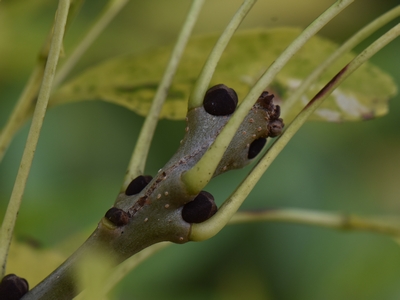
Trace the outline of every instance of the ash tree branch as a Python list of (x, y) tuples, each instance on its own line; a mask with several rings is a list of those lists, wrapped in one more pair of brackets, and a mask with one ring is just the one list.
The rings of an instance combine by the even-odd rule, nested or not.
[(285, 50), (271, 65), (253, 87), (238, 108), (220, 134), (208, 150), (194, 167), (185, 173), (182, 177), (189, 191), (194, 194), (200, 192), (212, 177), (220, 161), (233, 137), (244, 119), (254, 104), (257, 99), (277, 74), (286, 64), (293, 55), (313, 36), (325, 25), (344, 9), (354, 1), (352, 0), (338, 0), (305, 29)]
[(247, 197), (258, 181), (273, 161), (283, 149), (294, 135), (307, 120), (309, 117), (330, 94), (342, 82), (360, 66), (381, 49), (397, 37), (400, 33), (400, 24), (398, 24), (378, 39), (363, 51), (338, 73), (307, 105), (298, 115), (282, 134), (278, 137), (274, 144), (270, 147), (263, 157), (252, 170), (235, 191), (223, 204), (216, 214), (205, 222), (193, 225), (192, 228), (190, 239), (198, 241), (208, 239), (218, 233), (227, 223)]
[[(400, 237), (400, 222), (395, 220), (399, 218), (389, 218), (386, 216), (361, 216), (352, 213), (326, 212), (306, 209), (292, 208), (276, 208), (254, 211), (239, 211), (235, 213), (227, 225), (233, 225), (268, 222), (273, 223), (283, 223), (312, 226), (343, 231), (357, 231), (381, 234), (389, 236), (396, 239)], [(135, 269), (138, 265), (165, 248), (173, 244), (165, 242), (153, 245), (143, 250), (139, 253), (131, 257), (113, 269), (113, 270), (104, 282), (103, 287), (103, 294), (109, 293), (124, 277)]]

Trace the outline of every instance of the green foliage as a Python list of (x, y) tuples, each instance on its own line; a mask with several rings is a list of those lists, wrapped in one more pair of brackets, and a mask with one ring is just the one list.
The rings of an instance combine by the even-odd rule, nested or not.
[(42, 249), (28, 243), (14, 241), (11, 245), (7, 266), (7, 273), (14, 273), (28, 280), (30, 287), (32, 287), (36, 285), (61, 264), (66, 258), (60, 251), (53, 249)]
[[(86, 100), (103, 100), (123, 106), (141, 115), (146, 116), (173, 46), (167, 46), (139, 55), (128, 55), (115, 58), (90, 68), (60, 88), (52, 98), (51, 105)], [(264, 71), (302, 30), (295, 28), (278, 28), (269, 30), (257, 29), (242, 31), (234, 35), (219, 63), (211, 84), (223, 83), (235, 89), (242, 100), (250, 88)], [(370, 63), (366, 63), (338, 89), (317, 111), (311, 119), (331, 121), (351, 121), (381, 116), (387, 113), (387, 101), (398, 91), (391, 77)], [(166, 102), (161, 113), (161, 118), (174, 119), (183, 119), (186, 115), (187, 99), (197, 77), (212, 47), (218, 38), (216, 34), (195, 37), (189, 42)], [(283, 102), (308, 74), (322, 62), (339, 46), (323, 37), (313, 37), (293, 58), (278, 75), (269, 89)], [(291, 119), (301, 108), (310, 99), (345, 65), (353, 58), (355, 54), (347, 54), (337, 61), (312, 87), (290, 112), (285, 112), (287, 118)]]

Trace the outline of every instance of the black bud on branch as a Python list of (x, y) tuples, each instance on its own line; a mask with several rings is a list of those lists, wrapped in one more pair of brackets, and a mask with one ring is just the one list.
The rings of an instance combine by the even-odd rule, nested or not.
[(281, 113), (281, 110), (279, 105), (275, 105), (274, 114), (274, 118), (279, 118)]
[(273, 106), (273, 102), (274, 94), (269, 94), (268, 91), (264, 91), (260, 96), (258, 99), (258, 103), (264, 108), (268, 110), (270, 110)]
[(22, 278), (19, 277), (14, 274), (9, 274), (4, 277), (0, 283), (0, 299), (5, 300), (18, 300), (22, 298), (29, 290), (29, 285), (26, 279)]
[(204, 108), (209, 114), (217, 116), (224, 116), (232, 114), (235, 110), (238, 103), (238, 98), (236, 92), (232, 89), (222, 84), (220, 84), (210, 88), (206, 93), (203, 103)]
[(191, 201), (184, 205), (182, 212), (182, 217), (186, 222), (191, 223), (200, 223), (205, 221), (214, 215), (217, 211), (217, 207), (215, 203), (214, 198), (211, 194), (205, 191), (201, 191), (196, 197), (193, 201)]
[(255, 140), (250, 144), (250, 145), (248, 153), (248, 159), (251, 159), (257, 156), (261, 151), (265, 145), (266, 143), (266, 138), (260, 138)]
[(282, 119), (277, 119), (272, 121), (268, 124), (268, 128), (269, 132), (268, 136), (273, 137), (279, 136), (283, 130), (284, 124), (282, 121)]
[(134, 195), (140, 193), (147, 185), (152, 179), (152, 176), (147, 176), (149, 175), (144, 176), (140, 175), (131, 181), (131, 182), (128, 186), (125, 192), (126, 195), (131, 196), (129, 195)]
[(105, 217), (115, 225), (119, 227), (125, 225), (129, 222), (129, 214), (121, 209), (114, 207), (112, 207), (106, 212)]

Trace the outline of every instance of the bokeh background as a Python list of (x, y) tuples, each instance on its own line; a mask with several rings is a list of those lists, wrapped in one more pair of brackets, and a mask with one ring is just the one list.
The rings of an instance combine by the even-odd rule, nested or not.
[[(142, 264), (118, 286), (111, 296), (115, 299), (381, 299), (400, 299), (400, 244), (386, 236), (361, 232), (344, 232), (292, 224), (261, 223), (229, 226), (206, 242), (170, 246)], [(44, 248), (52, 248), (68, 238), (93, 227), (112, 204), (119, 190), (130, 156), (144, 118), (123, 108), (98, 101), (90, 101), (55, 107), (48, 111), (32, 168), (15, 232), (17, 240), (33, 240)], [(244, 204), (242, 209), (292, 207), (369, 215), (383, 215), (400, 218), (400, 136), (399, 131), (400, 95), (390, 101), (390, 112), (386, 117), (366, 122), (337, 124), (309, 123), (305, 125), (269, 169)], [(48, 0), (26, 1), (3, 0), (0, 4), (0, 126), (4, 125), (35, 63), (38, 51), (52, 23), (57, 2)], [(131, 0), (83, 57), (71, 76), (105, 59), (126, 53), (139, 53), (174, 41), (191, 1)], [(260, 0), (243, 23), (242, 28), (283, 26), (290, 25), (305, 27), (334, 1), (320, 0), (297, 1), (291, 0), (270, 1)], [(322, 35), (341, 43), (358, 29), (397, 4), (398, 0), (388, 1), (365, 0), (354, 3), (322, 31)], [(146, 173), (155, 174), (175, 151), (184, 132), (184, 122), (161, 120), (150, 153)], [(27, 123), (16, 136), (0, 166), (0, 219), (4, 213), (18, 168), (29, 127)], [(194, 32), (201, 33), (222, 31), (241, 2), (237, 0), (207, 1)], [(69, 31), (65, 41), (65, 53), (69, 52), (82, 37), (107, 1), (87, 1)], [(394, 77), (400, 87), (400, 40), (396, 39), (371, 60)], [(207, 187), (220, 204), (247, 173), (247, 169), (228, 173), (216, 179)], [(369, 41), (383, 33), (384, 29), (374, 35)]]

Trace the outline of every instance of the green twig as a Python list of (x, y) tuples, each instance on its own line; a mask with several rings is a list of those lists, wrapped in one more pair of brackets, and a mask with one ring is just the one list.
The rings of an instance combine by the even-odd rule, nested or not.
[(352, 214), (337, 213), (333, 213), (291, 208), (284, 208), (282, 209), (275, 209), (253, 212), (237, 212), (228, 223), (231, 224), (237, 224), (255, 222), (282, 222), (309, 225), (341, 230), (366, 231), (389, 235), (396, 238), (400, 238), (400, 223), (391, 221), (386, 217), (363, 217)]
[(44, 72), (43, 81), (39, 93), (37, 103), (20, 166), (12, 193), (2, 225), (0, 233), (0, 258), (1, 272), (0, 277), (4, 276), (8, 251), (11, 241), (14, 227), (20, 206), (26, 183), (32, 162), (46, 110), (53, 80), (60, 52), (62, 48), (62, 42), (64, 34), (65, 26), (67, 19), (70, 0), (60, 0), (56, 16), (52, 39), (49, 54)]
[(32, 72), (28, 81), (9, 118), (7, 122), (3, 128), (0, 132), (0, 162), (1, 162), (15, 134), (21, 126), (25, 121), (30, 110), (33, 105), (31, 99), (34, 99), (36, 96), (41, 84), (44, 72), (44, 62), (37, 64)]
[(243, 120), (262, 92), (271, 82), (276, 75), (285, 65), (292, 56), (314, 35), (325, 25), (341, 11), (354, 1), (352, 0), (339, 0), (329, 8), (305, 29), (272, 64), (254, 86), (238, 108), (220, 134), (208, 150), (192, 169), (186, 172), (182, 177), (189, 191), (193, 194), (198, 194), (211, 179), (224, 153)]
[(168, 92), (182, 55), (197, 19), (205, 0), (193, 0), (193, 2), (172, 53), (167, 67), (153, 100), (152, 105), (143, 125), (130, 161), (123, 185), (121, 190), (125, 190), (131, 180), (144, 172), (146, 160), (150, 146), (163, 104), (167, 96)]
[(313, 71), (307, 78), (303, 80), (300, 86), (291, 94), (289, 98), (284, 101), (282, 109), (282, 113), (283, 119), (290, 112), (293, 106), (301, 97), (326, 69), (330, 67), (333, 63), (345, 53), (349, 51), (362, 41), (369, 36), (374, 32), (386, 24), (400, 15), (400, 5), (399, 5), (376, 19), (363, 28), (355, 34), (349, 39), (328, 58)]
[(197, 107), (201, 106), (206, 92), (219, 60), (223, 53), (227, 45), (234, 33), (257, 0), (245, 0), (231, 20), (225, 30), (221, 35), (210, 54), (196, 82), (192, 92), (190, 96), (188, 106), (188, 110)]
[(81, 57), (97, 38), (118, 13), (126, 4), (130, 0), (110, 0), (103, 10), (98, 18), (84, 37), (79, 44), (71, 54), (66, 61), (58, 71), (54, 80), (53, 88), (57, 88), (59, 85), (65, 78), (76, 64)]
[(315, 110), (332, 92), (335, 88), (353, 72), (373, 55), (394, 39), (400, 34), (400, 23), (378, 39), (368, 47), (347, 65), (315, 96), (286, 129), (283, 134), (279, 137), (236, 190), (224, 203), (215, 215), (205, 222), (198, 224), (192, 224), (191, 240), (202, 240), (207, 239), (215, 235), (223, 228), (238, 209), (258, 181), (272, 162), (287, 144), (289, 141)]
[[(35, 100), (36, 100), (41, 84), (43, 78), (44, 70), (49, 51), (52, 34), (52, 29), (46, 39), (38, 56), (38, 60), (23, 91), (16, 104), (6, 124), (0, 132), (0, 162), (1, 162), (10, 143), (15, 134), (30, 115), (33, 109)], [(71, 21), (78, 12), (84, 0), (75, 0), (71, 2), (66, 28), (73, 22)]]

